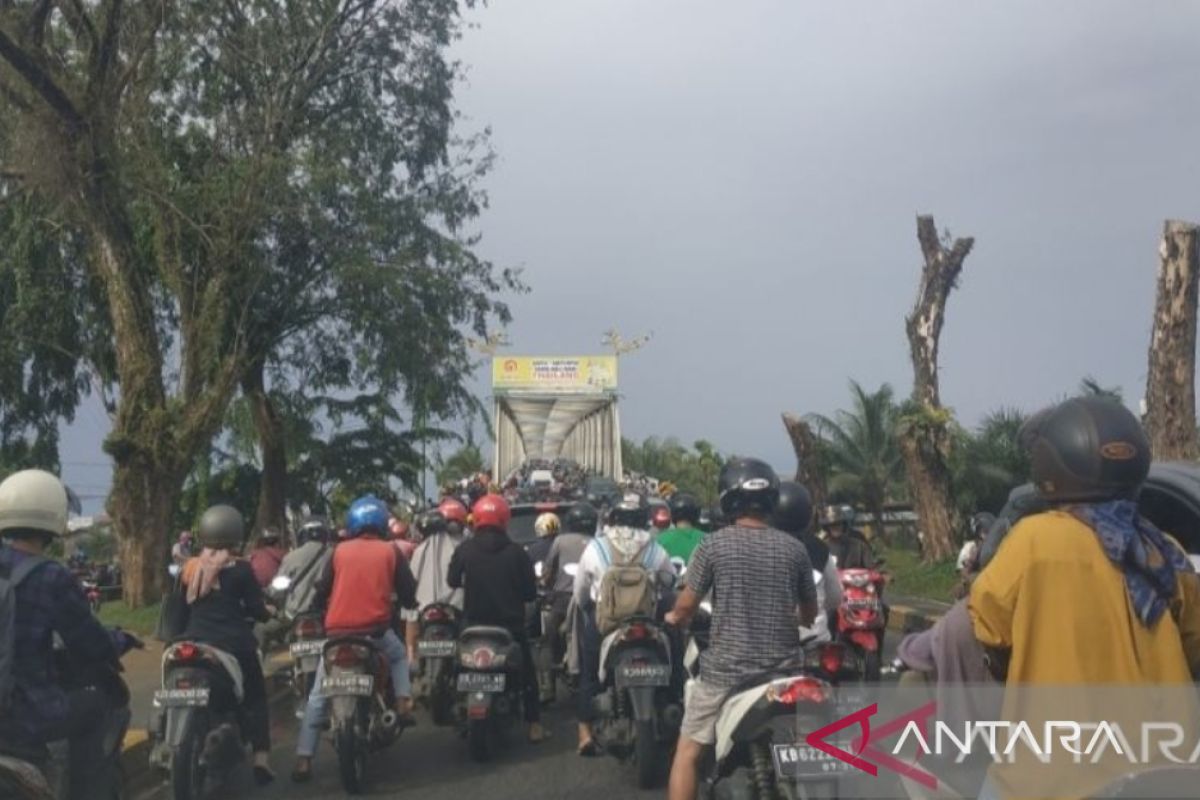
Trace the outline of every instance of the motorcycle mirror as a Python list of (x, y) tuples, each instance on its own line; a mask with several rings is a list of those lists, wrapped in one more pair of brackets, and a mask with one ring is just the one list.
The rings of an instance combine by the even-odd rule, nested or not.
[(278, 575), (271, 581), (271, 588), (277, 591), (285, 591), (290, 588), (291, 582), (291, 578), (285, 575)]

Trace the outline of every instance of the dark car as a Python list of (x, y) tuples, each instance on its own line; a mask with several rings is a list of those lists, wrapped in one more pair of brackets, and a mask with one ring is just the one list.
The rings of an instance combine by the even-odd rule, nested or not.
[(511, 507), (511, 518), (508, 528), (509, 537), (515, 542), (527, 547), (538, 539), (535, 529), (535, 523), (539, 515), (549, 512), (557, 514), (561, 519), (574, 503), (568, 502), (541, 502), (539, 503), (518, 503)]

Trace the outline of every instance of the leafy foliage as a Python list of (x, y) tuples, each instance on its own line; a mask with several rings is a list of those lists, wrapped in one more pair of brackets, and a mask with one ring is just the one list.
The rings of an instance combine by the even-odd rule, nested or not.
[(956, 443), (951, 461), (952, 479), (955, 501), (961, 515), (964, 519), (979, 511), (998, 513), (1003, 506), (1012, 488), (1029, 480), (1029, 457), (1019, 446), (1018, 433), (1027, 418), (1023, 412), (1010, 408), (1002, 408), (988, 414), (973, 433), (960, 429), (956, 429)]
[(439, 458), (437, 464), (436, 479), (439, 486), (444, 486), (455, 483), (483, 471), (486, 467), (480, 447), (473, 440), (469, 435), (467, 441), (460, 447), (444, 459)]
[(622, 439), (622, 459), (625, 470), (638, 473), (674, 484), (678, 490), (692, 493), (708, 506), (715, 506), (717, 501), (717, 479), (725, 459), (712, 443), (702, 440), (696, 441), (690, 449), (673, 438), (649, 437), (639, 444), (629, 439)]

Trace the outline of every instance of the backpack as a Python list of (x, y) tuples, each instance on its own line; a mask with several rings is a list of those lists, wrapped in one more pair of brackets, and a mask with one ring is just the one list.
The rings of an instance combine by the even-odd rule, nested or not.
[(607, 540), (600, 538), (596, 542), (602, 560), (606, 568), (601, 580), (595, 612), (597, 626), (601, 635), (606, 635), (616, 629), (626, 620), (635, 616), (652, 616), (655, 610), (657, 599), (652, 577), (645, 564), (649, 549), (649, 541), (631, 556), (627, 557), (615, 550), (610, 550)]
[(44, 557), (28, 556), (13, 567), (0, 566), (0, 708), (8, 708), (15, 683), (13, 668), (15, 646), (16, 591), (19, 585), (39, 567), (48, 562)]

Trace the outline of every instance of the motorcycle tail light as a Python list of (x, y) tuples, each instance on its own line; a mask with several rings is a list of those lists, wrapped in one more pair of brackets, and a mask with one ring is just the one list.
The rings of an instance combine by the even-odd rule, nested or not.
[(823, 703), (829, 700), (830, 696), (829, 684), (812, 677), (802, 677), (777, 680), (768, 685), (766, 692), (767, 701), (783, 705), (794, 706), (800, 703)]
[(188, 642), (177, 645), (172, 652), (172, 660), (182, 662), (194, 661), (200, 657), (200, 650), (195, 644)]
[(835, 675), (841, 671), (844, 663), (844, 650), (841, 646), (834, 644), (827, 644), (820, 648), (819, 658), (821, 667), (828, 674)]
[(638, 623), (633, 623), (626, 627), (621, 638), (626, 641), (634, 641), (652, 638), (653, 634), (646, 624)]
[(504, 666), (507, 657), (486, 646), (463, 651), (461, 658), (462, 665), (468, 668), (481, 669), (485, 670)]
[(348, 645), (338, 645), (331, 649), (327, 657), (330, 663), (334, 666), (345, 669), (358, 667), (366, 661), (368, 652), (365, 648)]
[(449, 616), (444, 609), (435, 606), (427, 608), (422, 615), (423, 622), (443, 622), (448, 621)]
[(319, 620), (315, 618), (310, 617), (297, 620), (295, 627), (295, 634), (298, 639), (309, 639), (320, 638), (323, 634), (323, 626)]

